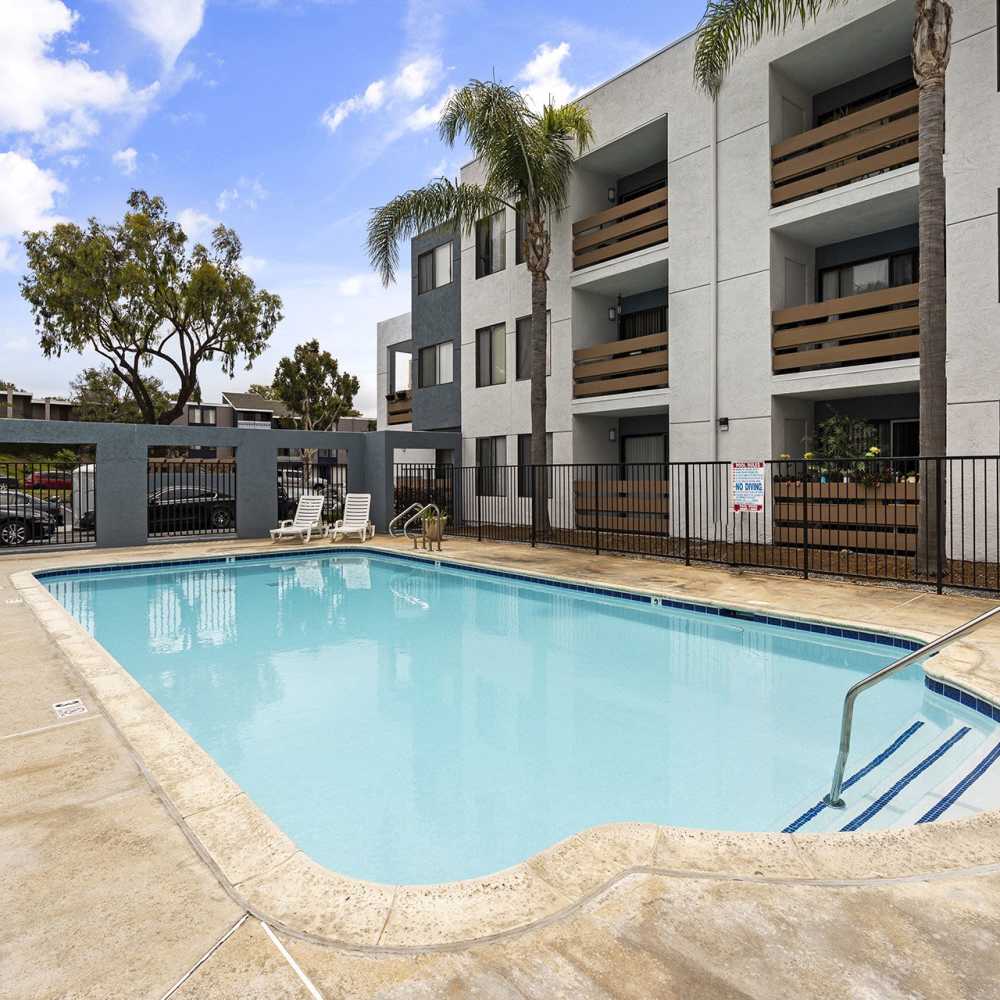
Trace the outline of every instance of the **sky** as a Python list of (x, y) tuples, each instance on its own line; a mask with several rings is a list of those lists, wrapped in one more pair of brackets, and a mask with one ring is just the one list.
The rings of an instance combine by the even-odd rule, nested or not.
[(451, 90), (472, 78), (495, 78), (519, 86), (531, 100), (569, 100), (693, 29), (703, 9), (703, 0), (630, 0), (625, 18), (621, 8), (592, 0), (504, 0), (397, 0), (0, 0), (0, 377), (38, 395), (67, 395), (71, 379), (97, 356), (69, 354), (51, 360), (42, 357), (29, 308), (17, 289), (25, 267), (20, 233), (64, 221), (120, 221), (131, 189), (161, 195), (190, 238), (205, 240), (218, 221), (236, 229), (244, 246), (244, 267), (259, 285), (282, 296), (285, 314), (266, 351), (249, 372), (239, 368), (232, 382), (214, 365), (198, 369), (205, 401), (256, 382), (269, 382), (277, 362), (297, 344), (314, 337), (362, 382), (357, 407), (375, 414), (376, 321), (408, 310), (408, 283), (384, 289), (369, 268), (363, 242), (369, 211), (397, 194), (437, 176), (454, 177), (467, 155), (442, 145), (435, 128), (438, 109)]

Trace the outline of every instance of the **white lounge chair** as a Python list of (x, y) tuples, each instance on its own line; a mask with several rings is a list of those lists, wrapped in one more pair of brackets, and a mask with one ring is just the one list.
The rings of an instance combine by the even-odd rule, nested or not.
[(352, 494), (348, 493), (345, 498), (344, 505), (343, 518), (337, 521), (328, 532), (335, 541), (349, 534), (357, 534), (362, 542), (375, 535), (375, 529), (370, 520), (371, 494)]
[(326, 533), (321, 521), (325, 498), (321, 495), (305, 494), (299, 499), (293, 519), (281, 521), (276, 529), (270, 531), (271, 540), (275, 541), (286, 538), (298, 537), (305, 543), (309, 542), (314, 534), (321, 536)]

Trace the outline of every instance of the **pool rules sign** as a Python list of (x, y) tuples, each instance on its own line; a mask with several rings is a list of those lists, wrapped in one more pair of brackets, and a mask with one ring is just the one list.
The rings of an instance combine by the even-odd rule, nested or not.
[(764, 508), (765, 486), (765, 463), (761, 461), (753, 462), (747, 461), (741, 462), (735, 461), (730, 463), (730, 494), (732, 509), (736, 513), (745, 512), (761, 513)]

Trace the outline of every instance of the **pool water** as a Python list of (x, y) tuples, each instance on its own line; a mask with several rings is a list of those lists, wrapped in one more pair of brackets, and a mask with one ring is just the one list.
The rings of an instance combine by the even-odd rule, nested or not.
[[(843, 695), (853, 681), (902, 654), (891, 646), (665, 607), (378, 554), (353, 551), (133, 568), (46, 578), (44, 584), (301, 848), (320, 863), (350, 876), (387, 883), (430, 883), (483, 875), (510, 866), (587, 827), (616, 820), (738, 830), (781, 830), (804, 800), (818, 798), (830, 781)], [(852, 763), (875, 753), (931, 700), (943, 712), (916, 665), (867, 692), (857, 705)]]

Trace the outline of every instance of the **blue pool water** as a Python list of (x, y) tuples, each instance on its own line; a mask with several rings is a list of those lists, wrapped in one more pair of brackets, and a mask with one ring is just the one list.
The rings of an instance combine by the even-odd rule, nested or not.
[[(850, 683), (902, 653), (891, 646), (675, 609), (369, 553), (350, 552), (202, 563), (45, 578), (51, 591), (308, 855), (342, 874), (388, 883), (428, 883), (482, 875), (509, 866), (588, 826), (627, 820), (734, 830), (779, 829), (828, 784), (836, 748), (841, 700)], [(915, 666), (868, 692), (858, 704), (852, 762), (876, 752), (932, 698)]]

